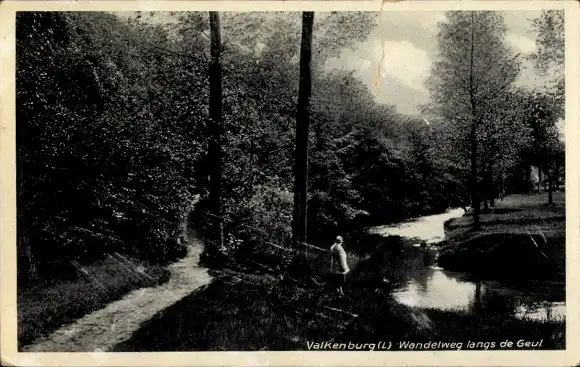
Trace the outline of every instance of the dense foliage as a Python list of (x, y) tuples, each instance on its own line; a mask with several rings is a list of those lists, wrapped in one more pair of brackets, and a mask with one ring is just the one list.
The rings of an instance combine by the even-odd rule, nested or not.
[(188, 104), (195, 93), (179, 93), (179, 89), (170, 87), (179, 76), (174, 73), (201, 72), (197, 70), (185, 70), (174, 64), (177, 60), (149, 54), (142, 47), (145, 42), (164, 41), (165, 33), (155, 29), (140, 30), (134, 25), (121, 22), (113, 15), (106, 14), (18, 13), (17, 78), (18, 214), (19, 246), (41, 273), (53, 272), (56, 265), (68, 266), (72, 259), (91, 259), (106, 252), (115, 251), (143, 253), (160, 260), (170, 259), (177, 248), (172, 243), (179, 234), (181, 219), (190, 207), (196, 188), (196, 166), (202, 157), (203, 139), (193, 137), (204, 135), (199, 121), (203, 121), (204, 111), (200, 107), (186, 112), (181, 106)]
[[(17, 125), (19, 266), (23, 274), (51, 274), (57, 268), (66, 270), (72, 260), (84, 261), (111, 251), (126, 252), (158, 261), (168, 261), (184, 253), (184, 228), (191, 217), (198, 226), (211, 223), (207, 210), (208, 176), (212, 162), (207, 158), (209, 109), (209, 59), (208, 16), (204, 13), (187, 13), (140, 15), (97, 13), (17, 13)], [(454, 153), (449, 126), (398, 114), (393, 107), (377, 104), (370, 90), (349, 71), (328, 70), (326, 61), (366, 38), (373, 25), (373, 13), (329, 13), (317, 18), (314, 29), (313, 75), (309, 167), (308, 241), (325, 246), (336, 234), (365, 225), (387, 222), (435, 212), (467, 203), (467, 176), (461, 154)], [(228, 252), (233, 255), (278, 251), (266, 242), (290, 247), (291, 230), (294, 134), (298, 80), (299, 22), (284, 14), (225, 13), (222, 21), (223, 115), (223, 196)], [(490, 133), (488, 151), (514, 156), (504, 140), (522, 124), (491, 124), (504, 135)], [(511, 121), (515, 116), (493, 116), (493, 121)], [(198, 195), (201, 199), (194, 216), (189, 215)]]
[[(549, 44), (540, 48), (538, 54), (522, 55), (509, 48), (505, 40), (507, 30), (502, 12), (483, 11), (479, 12), (447, 12), (447, 22), (440, 23), (438, 37), (439, 57), (432, 67), (428, 84), (431, 94), (431, 101), (423, 111), (431, 116), (441, 139), (436, 145), (438, 158), (445, 156), (454, 162), (464, 180), (470, 182), (472, 198), (478, 208), (480, 197), (485, 208), (493, 204), (494, 199), (508, 192), (530, 192), (530, 167), (535, 166), (548, 173), (550, 187), (559, 174), (559, 167), (563, 166), (564, 149), (556, 124), (561, 114), (561, 99), (553, 95), (560, 89), (550, 86), (533, 90), (517, 85), (516, 81), (521, 67), (521, 61), (526, 58), (536, 61), (538, 67), (545, 71), (548, 65), (561, 65), (561, 52), (553, 55), (555, 60), (547, 60), (546, 50), (553, 48), (563, 51), (562, 33), (541, 24), (554, 15), (548, 11), (533, 23), (540, 33), (539, 44)], [(561, 86), (563, 79), (552, 83)], [(549, 35), (542, 27), (550, 29)]]

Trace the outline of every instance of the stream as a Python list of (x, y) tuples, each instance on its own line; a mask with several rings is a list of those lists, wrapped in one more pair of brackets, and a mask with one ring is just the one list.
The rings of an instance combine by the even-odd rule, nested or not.
[[(436, 244), (444, 239), (444, 221), (464, 215), (463, 209), (454, 209), (445, 213), (421, 217), (417, 219), (393, 225), (374, 227), (370, 229), (370, 235), (387, 241), (384, 247), (386, 251), (384, 258), (385, 266), (382, 272), (387, 278), (396, 280), (393, 292), (394, 298), (402, 304), (415, 307), (475, 313), (498, 313), (530, 320), (565, 320), (566, 311), (565, 304), (565, 287), (563, 282), (536, 281), (513, 283), (513, 284), (476, 278), (466, 273), (452, 272), (444, 270), (436, 265), (437, 253)], [(390, 246), (389, 240), (399, 235), (403, 240), (399, 245)], [(419, 244), (424, 241), (428, 243), (425, 248)]]

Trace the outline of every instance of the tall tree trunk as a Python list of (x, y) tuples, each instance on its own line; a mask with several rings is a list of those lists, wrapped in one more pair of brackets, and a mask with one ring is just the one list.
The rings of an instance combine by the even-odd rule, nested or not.
[(489, 203), (490, 207), (494, 207), (495, 205), (495, 199), (497, 198), (498, 194), (497, 186), (495, 182), (494, 181), (493, 166), (493, 162), (490, 162), (488, 167), (489, 183)]
[[(306, 242), (307, 222), (307, 191), (308, 169), (308, 157), (309, 113), (309, 105), (312, 86), (311, 85), (312, 33), (314, 16), (314, 12), (303, 12), (302, 19), (302, 32), (300, 54), (300, 77), (297, 108), (295, 150), (295, 156), (294, 173), (295, 177), (294, 192), (294, 204), (292, 229), (293, 233), (293, 241), (295, 248), (301, 243)], [(300, 246), (300, 247), (306, 252), (306, 246)]]
[(477, 160), (478, 159), (477, 144), (477, 128), (478, 120), (476, 116), (475, 86), (474, 85), (474, 42), (475, 20), (475, 14), (472, 10), (471, 15), (471, 30), (470, 34), (471, 38), (470, 62), (469, 85), (469, 89), (472, 119), (471, 120), (470, 142), (471, 148), (471, 154), (470, 158), (471, 166), (471, 192), (473, 212), (473, 224), (475, 228), (479, 228), (480, 205), (480, 201), (478, 185)]
[(223, 223), (221, 183), (222, 167), (222, 148), (221, 144), (222, 134), (222, 85), (221, 50), (221, 43), (220, 20), (218, 12), (209, 12), (210, 20), (211, 44), (211, 60), (209, 74), (210, 88), (209, 105), (210, 119), (211, 117), (210, 130), (209, 154), (211, 163), (210, 184), (210, 194), (211, 210), (214, 217), (214, 224), (213, 233), (220, 249), (224, 247), (224, 232)]
[(527, 164), (526, 166), (525, 173), (526, 177), (525, 181), (526, 185), (526, 191), (527, 193), (531, 193), (534, 190), (532, 176), (532, 169), (531, 165)]
[(473, 302), (473, 308), (475, 312), (480, 311), (482, 307), (482, 298), (481, 285), (481, 281), (477, 281), (476, 284), (474, 297)]
[(482, 186), (483, 203), (483, 207), (484, 211), (488, 211), (489, 210), (490, 190), (490, 184), (491, 186), (489, 175), (489, 166), (484, 161), (482, 164), (483, 177)]
[(20, 279), (26, 282), (30, 280), (36, 280), (38, 276), (35, 259), (26, 234), (26, 229), (28, 226), (26, 220), (28, 216), (25, 208), (22, 208), (23, 204), (21, 198), (25, 193), (23, 167), (23, 160), (24, 158), (20, 150), (17, 150), (17, 183), (18, 187), (17, 198), (17, 205), (20, 209), (17, 212), (17, 223), (16, 227), (17, 233), (17, 272), (19, 271)]
[(505, 173), (503, 168), (502, 167), (501, 174), (501, 178), (499, 192), (499, 198), (502, 202), (505, 195)]
[(251, 129), (250, 136), (250, 141), (249, 162), (249, 174), (250, 176), (248, 186), (248, 200), (251, 200), (253, 196), (254, 174), (254, 129)]
[(548, 204), (552, 204), (553, 202), (553, 190), (554, 172), (553, 170), (550, 170), (550, 167), (547, 167), (546, 173), (547, 171), (548, 187)]

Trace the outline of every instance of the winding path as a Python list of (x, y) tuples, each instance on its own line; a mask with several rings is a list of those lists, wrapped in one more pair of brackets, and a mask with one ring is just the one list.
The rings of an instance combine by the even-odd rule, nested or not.
[(139, 329), (142, 323), (150, 319), (158, 312), (170, 306), (199, 288), (211, 282), (211, 277), (208, 273), (208, 269), (198, 266), (200, 255), (203, 251), (203, 246), (200, 240), (193, 239), (193, 245), (189, 246), (187, 255), (179, 261), (168, 266), (171, 274), (169, 281), (159, 286), (139, 289), (128, 294), (120, 300), (111, 303), (104, 308), (89, 314), (71, 324), (65, 325), (48, 336), (37, 340), (33, 344), (22, 347), (22, 352), (105, 352), (111, 350), (115, 345), (129, 339), (135, 331)]

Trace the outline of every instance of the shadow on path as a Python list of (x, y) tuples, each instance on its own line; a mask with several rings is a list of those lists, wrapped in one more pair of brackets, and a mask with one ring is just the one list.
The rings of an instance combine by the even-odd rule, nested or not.
[(169, 266), (170, 278), (168, 282), (156, 287), (144, 288), (133, 291), (120, 300), (109, 304), (104, 308), (87, 315), (73, 323), (63, 326), (47, 337), (42, 338), (29, 345), (22, 348), (21, 352), (90, 352), (109, 351), (117, 344), (129, 339), (135, 331), (141, 328), (142, 323), (148, 320), (160, 311), (172, 305), (201, 287), (210, 283), (212, 279), (207, 269), (198, 266), (200, 255), (203, 251), (203, 245), (199, 239), (193, 238), (192, 245), (188, 247), (188, 253), (184, 258)]

